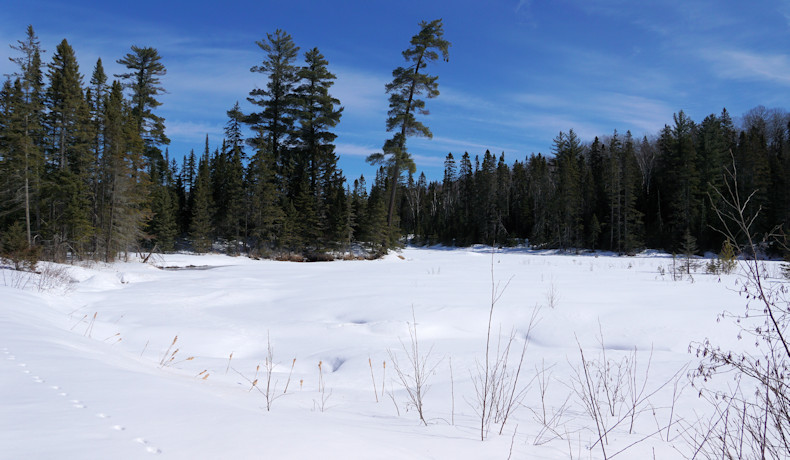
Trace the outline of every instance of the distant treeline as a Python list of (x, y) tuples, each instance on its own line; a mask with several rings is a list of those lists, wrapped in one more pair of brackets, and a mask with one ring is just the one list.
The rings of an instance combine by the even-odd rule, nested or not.
[(444, 181), (427, 183), (424, 176), (403, 186), (401, 205), (401, 224), (404, 231), (427, 241), (466, 245), (479, 242), (504, 244), (524, 239), (539, 247), (604, 249), (629, 254), (646, 247), (677, 251), (691, 236), (700, 250), (720, 251), (723, 241), (722, 224), (714, 209), (723, 209), (718, 191), (727, 195), (727, 187), (733, 187), (747, 205), (746, 216), (758, 215), (751, 229), (762, 236), (790, 225), (790, 115), (783, 110), (758, 107), (744, 114), (741, 128), (736, 128), (726, 109), (695, 124), (682, 110), (655, 137), (634, 139), (629, 132), (597, 137), (591, 142), (582, 142), (573, 131), (561, 132), (554, 138), (552, 156), (534, 155), (509, 165), (503, 154), (497, 157), (488, 152), (481, 156), (446, 156)]
[[(380, 166), (371, 185), (362, 176), (349, 185), (337, 166), (333, 129), (341, 119), (342, 106), (329, 92), (335, 79), (324, 56), (315, 47), (303, 54), (303, 65), (295, 65), (300, 51), (288, 34), (279, 30), (257, 43), (266, 57), (251, 71), (261, 73), (267, 85), (251, 91), (247, 99), (261, 111), (243, 114), (237, 102), (228, 112), (224, 139), (212, 150), (208, 139), (199, 153), (190, 152), (179, 162), (169, 157), (165, 120), (156, 114), (165, 68), (156, 49), (135, 47), (118, 62), (129, 70), (110, 82), (99, 59), (87, 83), (80, 71), (72, 47), (63, 39), (46, 65), (33, 27), (15, 46), (18, 71), (4, 81), (0, 94), (0, 238), (5, 255), (23, 252), (56, 260), (69, 258), (109, 260), (129, 251), (168, 251), (183, 247), (202, 252), (223, 241), (225, 250), (267, 255), (292, 254), (320, 257), (358, 243), (374, 252), (394, 246), (406, 234), (421, 242), (466, 245), (477, 243), (515, 244), (525, 242), (542, 247), (606, 249), (628, 254), (647, 247), (673, 251), (695, 238), (699, 250), (720, 250), (723, 239), (717, 231), (717, 191), (730, 186), (749, 199), (747, 213), (759, 213), (752, 229), (760, 234), (790, 223), (790, 192), (786, 178), (790, 167), (790, 116), (783, 110), (752, 109), (737, 128), (725, 110), (696, 124), (681, 111), (656, 137), (638, 139), (618, 132), (583, 143), (572, 130), (555, 136), (552, 155), (535, 155), (509, 164), (503, 154), (447, 155), (443, 180), (430, 182), (416, 172), (405, 145), (407, 136), (431, 134), (413, 115), (425, 105), (417, 95), (439, 95), (435, 78), (419, 73), (427, 61), (446, 55), (449, 43), (442, 39), (441, 20), (425, 23), (404, 56), (417, 64), (393, 71), (388, 128), (396, 133), (371, 160)], [(727, 171), (737, 171), (737, 183), (727, 176)], [(245, 139), (244, 125), (255, 134)]]

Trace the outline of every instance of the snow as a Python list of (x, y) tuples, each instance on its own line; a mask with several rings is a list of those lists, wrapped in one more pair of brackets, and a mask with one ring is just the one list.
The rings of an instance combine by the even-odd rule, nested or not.
[[(170, 458), (528, 458), (533, 459), (602, 458), (595, 427), (573, 391), (574, 370), (580, 367), (579, 344), (588, 360), (603, 356), (599, 341), (602, 335), (607, 358), (620, 360), (636, 348), (639, 366), (646, 366), (652, 349), (649, 388), (658, 388), (696, 359), (687, 351), (691, 342), (710, 338), (714, 343), (731, 344), (736, 341), (736, 327), (716, 317), (724, 310), (741, 311), (746, 301), (737, 294), (739, 275), (695, 274), (692, 280), (672, 281), (667, 272), (673, 260), (666, 255), (647, 253), (632, 257), (507, 249), (491, 254), (491, 248), (478, 246), (468, 249), (408, 248), (375, 261), (358, 260), (323, 263), (295, 263), (211, 255), (171, 254), (147, 264), (136, 262), (66, 267), (70, 282), (39, 291), (35, 274), (27, 283), (11, 282), (20, 274), (4, 268), (0, 285), (0, 458), (143, 458), (149, 454)], [(492, 268), (494, 283), (503, 294), (494, 308), (494, 332), (506, 336), (514, 330), (519, 351), (535, 307), (540, 321), (531, 333), (521, 382), (531, 384), (525, 399), (499, 436), (497, 427), (481, 442), (473, 378), (484, 359), (487, 324), (492, 292)], [(682, 394), (673, 394), (673, 384), (663, 387), (650, 401), (657, 414), (640, 413), (634, 434), (620, 428), (612, 432), (606, 447), (610, 455), (667, 425), (672, 398), (678, 397), (668, 443), (666, 430), (632, 446), (621, 458), (682, 458), (688, 447), (677, 431), (710, 408), (681, 377)], [(424, 404), (428, 426), (422, 426), (396, 378), (388, 349), (405, 364), (412, 314), (416, 318), (419, 347), (435, 368)], [(545, 440), (535, 416), (542, 403), (534, 377), (540, 367), (548, 369), (546, 402), (550, 411), (558, 411), (569, 400), (558, 428), (563, 439)], [(270, 342), (275, 365), (271, 381), (276, 398), (267, 412), (265, 397), (250, 385), (260, 364), (257, 388), (265, 387), (265, 362)]]

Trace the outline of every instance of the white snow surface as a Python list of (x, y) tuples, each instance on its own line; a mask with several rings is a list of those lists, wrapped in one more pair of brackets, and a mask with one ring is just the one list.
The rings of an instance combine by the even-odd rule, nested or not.
[[(71, 283), (39, 292), (34, 274), (27, 284), (18, 282), (19, 273), (3, 268), (0, 289), (0, 459), (85, 459), (186, 458), (405, 459), (531, 459), (602, 458), (594, 423), (571, 388), (582, 345), (588, 360), (602, 357), (601, 334), (608, 359), (621, 359), (636, 347), (641, 377), (652, 350), (648, 389), (657, 388), (696, 358), (687, 351), (691, 342), (710, 338), (714, 343), (737, 344), (735, 326), (716, 317), (724, 310), (741, 312), (746, 301), (738, 295), (739, 275), (694, 274), (694, 280), (674, 281), (658, 269), (671, 266), (671, 257), (652, 253), (631, 257), (562, 254), (515, 249), (466, 248), (408, 248), (379, 260), (297, 263), (211, 255), (172, 254), (156, 260), (155, 265), (185, 269), (167, 270), (137, 262), (66, 267)], [(521, 348), (533, 309), (539, 307), (539, 322), (532, 332), (520, 380), (530, 388), (500, 435), (496, 424), (482, 442), (473, 380), (485, 358), (486, 332), (492, 292), (492, 267), (494, 283), (503, 292), (493, 312), (494, 340), (515, 330), (513, 361)], [(619, 458), (682, 458), (689, 450), (679, 430), (710, 409), (682, 377), (677, 394), (670, 383), (650, 398), (651, 410), (639, 414), (632, 434), (625, 425), (611, 432), (606, 448), (609, 455), (635, 443)], [(396, 377), (389, 349), (405, 365), (412, 313), (416, 319), (420, 351), (434, 367), (424, 405), (427, 426), (423, 426)], [(568, 403), (553, 437), (545, 432), (536, 417), (543, 405), (534, 376), (541, 367), (548, 369), (545, 403), (550, 414)], [(257, 387), (265, 390), (267, 343), (271, 344), (275, 366), (270, 383), (276, 398), (267, 412), (264, 394), (250, 387), (260, 364)]]

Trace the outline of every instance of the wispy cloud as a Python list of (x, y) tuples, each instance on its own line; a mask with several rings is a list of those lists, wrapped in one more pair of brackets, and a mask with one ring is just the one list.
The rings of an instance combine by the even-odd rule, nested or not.
[(357, 116), (361, 117), (380, 116), (382, 120), (387, 108), (387, 97), (385, 93), (386, 75), (377, 75), (357, 69), (348, 67), (334, 67), (330, 65), (330, 71), (336, 74), (337, 79), (331, 90), (332, 95), (338, 99), (344, 107), (344, 114), (348, 116)]
[(761, 80), (790, 86), (790, 59), (787, 54), (771, 54), (729, 49), (709, 49), (699, 50), (700, 56), (712, 64), (717, 75), (722, 78), (741, 80)]
[(441, 152), (445, 155), (449, 152), (453, 152), (468, 151), (473, 153), (478, 152), (482, 153), (486, 150), (491, 150), (492, 152), (513, 151), (512, 147), (502, 145), (497, 143), (491, 144), (486, 144), (478, 140), (462, 139), (458, 139), (446, 137), (435, 137), (431, 139), (420, 139), (413, 142), (423, 148), (429, 148), (434, 151)]
[(166, 133), (170, 139), (179, 141), (192, 143), (196, 146), (202, 146), (206, 136), (208, 134), (210, 143), (213, 147), (223, 136), (223, 129), (222, 125), (199, 122), (185, 122), (176, 120), (167, 122), (167, 129)]
[(358, 157), (365, 158), (373, 153), (381, 151), (381, 149), (370, 145), (365, 145), (345, 143), (335, 143), (335, 151), (341, 156), (345, 155)]

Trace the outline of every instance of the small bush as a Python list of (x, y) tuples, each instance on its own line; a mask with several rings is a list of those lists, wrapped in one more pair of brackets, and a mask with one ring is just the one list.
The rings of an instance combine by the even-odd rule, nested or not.
[(720, 253), (718, 261), (719, 269), (722, 273), (729, 274), (736, 268), (737, 264), (737, 256), (735, 248), (729, 240), (725, 240)]
[(16, 222), (3, 233), (0, 242), (0, 256), (9, 259), (14, 266), (14, 270), (33, 271), (40, 258), (41, 252), (39, 247), (29, 247), (27, 240), (24, 227), (21, 222)]

